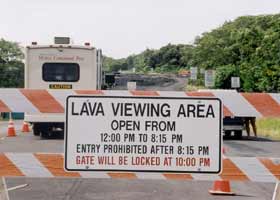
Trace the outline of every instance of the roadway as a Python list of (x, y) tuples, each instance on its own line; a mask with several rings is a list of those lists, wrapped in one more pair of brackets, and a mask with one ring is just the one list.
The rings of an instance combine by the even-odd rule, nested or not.
[[(127, 84), (125, 84), (129, 81), (136, 81), (137, 83), (137, 90), (148, 90), (153, 91), (151, 90), (158, 91), (183, 91), (186, 86), (188, 80), (184, 77), (180, 77), (173, 75), (160, 75), (156, 74), (158, 75), (135, 75), (131, 76), (127, 75), (119, 75), (116, 82), (117, 82), (116, 86), (111, 90), (126, 90), (127, 88)], [(146, 83), (140, 82), (141, 80), (145, 80)]]
[(118, 199), (125, 200), (147, 200), (151, 199), (156, 200), (202, 200), (206, 199), (213, 200), (222, 200), (226, 199), (231, 200), (271, 200), (274, 188), (274, 184), (270, 183), (235, 182), (231, 183), (232, 191), (236, 192), (236, 196), (213, 196), (208, 193), (208, 189), (212, 188), (212, 182), (206, 181), (180, 181), (148, 180), (127, 180), (105, 179), (82, 179), (78, 178), (74, 179), (66, 178), (7, 178), (6, 181), (8, 188), (23, 184), (29, 184), (27, 187), (9, 192), (10, 200), (55, 200), (71, 200), (102, 200)]

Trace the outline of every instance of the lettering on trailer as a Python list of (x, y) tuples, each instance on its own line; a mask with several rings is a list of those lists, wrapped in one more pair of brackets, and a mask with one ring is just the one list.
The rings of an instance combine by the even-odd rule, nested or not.
[(39, 55), (38, 58), (41, 61), (75, 61), (80, 62), (85, 61), (85, 58), (80, 56), (65, 56), (67, 55), (60, 56), (49, 54), (41, 54), (43, 55)]
[(72, 89), (72, 85), (70, 84), (50, 84), (49, 87), (49, 89)]
[(219, 173), (221, 169), (221, 101), (216, 98), (190, 98), (184, 97), (180, 98), (158, 97), (136, 97), (132, 96), (126, 97), (100, 96), (69, 96), (67, 99), (65, 149), (65, 169), (71, 171), (136, 171), (200, 173)]

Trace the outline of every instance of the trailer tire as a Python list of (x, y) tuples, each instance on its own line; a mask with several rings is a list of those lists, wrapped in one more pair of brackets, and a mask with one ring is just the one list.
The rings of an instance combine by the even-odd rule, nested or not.
[(43, 124), (41, 128), (41, 129), (40, 133), (41, 131), (40, 137), (41, 135), (41, 139), (47, 139), (51, 138), (52, 134), (52, 127), (48, 124)]
[(231, 134), (231, 131), (227, 130), (225, 132), (224, 130), (225, 138), (230, 138)]
[(47, 131), (43, 130), (45, 131), (42, 131), (40, 137), (41, 135), (41, 139), (47, 139), (51, 138), (52, 134)]
[(237, 130), (235, 131), (234, 132), (234, 137), (237, 139), (241, 139), (242, 137), (242, 130)]
[(39, 136), (40, 134), (40, 130), (41, 132), (40, 127), (41, 126), (37, 123), (34, 123), (32, 129), (33, 129), (33, 133), (35, 136)]

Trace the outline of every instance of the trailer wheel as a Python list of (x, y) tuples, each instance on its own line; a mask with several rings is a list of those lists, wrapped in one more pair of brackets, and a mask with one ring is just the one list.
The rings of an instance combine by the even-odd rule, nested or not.
[(53, 135), (47, 131), (43, 130), (45, 131), (42, 131), (40, 137), (41, 135), (41, 139), (48, 139)]
[(242, 130), (237, 130), (235, 131), (234, 132), (234, 137), (237, 139), (241, 139), (242, 137)]
[(38, 123), (34, 123), (32, 129), (33, 129), (33, 133), (35, 136), (39, 136), (40, 134), (40, 125)]
[(51, 136), (51, 134), (45, 131), (42, 131), (41, 134), (41, 139), (49, 139)]
[(229, 138), (231, 135), (231, 131), (227, 130), (223, 133), (225, 133), (225, 138)]
[(41, 132), (40, 137), (41, 135), (41, 139), (47, 139), (51, 138), (52, 134), (52, 126), (49, 125), (49, 124), (46, 124), (42, 125), (41, 131), (39, 132)]

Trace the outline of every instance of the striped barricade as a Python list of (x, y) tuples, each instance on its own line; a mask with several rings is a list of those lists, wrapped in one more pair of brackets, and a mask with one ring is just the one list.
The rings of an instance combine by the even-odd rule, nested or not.
[(233, 181), (243, 181), (266, 182), (275, 182), (280, 180), (280, 158), (267, 158), (245, 157), (229, 157), (223, 158), (223, 170), (220, 175), (198, 174), (192, 174), (154, 173), (149, 173), (139, 172), (135, 173), (113, 172), (65, 172), (63, 166), (63, 154), (26, 153), (0, 153), (0, 176), (9, 177), (73, 177), (96, 178), (114, 178), (137, 179), (155, 179), (178, 180), (214, 180), (221, 179)]
[(196, 92), (177, 92), (155, 91), (113, 91), (107, 90), (103, 91), (99, 90), (54, 90), (20, 89), (0, 89), (0, 112), (15, 112), (38, 113), (64, 113), (65, 104), (67, 96), (72, 95), (95, 95), (118, 96), (152, 96), (175, 97), (198, 97), (196, 96), (216, 97), (221, 99), (223, 103), (223, 110), (224, 116), (249, 117), (251, 116), (256, 117), (280, 117), (280, 93), (239, 93), (232, 91), (219, 91), (215, 90)]

